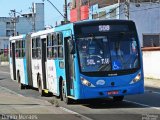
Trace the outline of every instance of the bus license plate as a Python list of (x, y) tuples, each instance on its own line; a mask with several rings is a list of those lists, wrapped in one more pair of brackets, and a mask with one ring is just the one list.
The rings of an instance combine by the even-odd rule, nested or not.
[(116, 95), (120, 92), (116, 91), (108, 91), (107, 94), (110, 95)]

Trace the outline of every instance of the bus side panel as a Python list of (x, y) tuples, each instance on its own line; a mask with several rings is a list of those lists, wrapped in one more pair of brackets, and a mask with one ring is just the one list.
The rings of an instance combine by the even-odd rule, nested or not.
[(10, 73), (11, 79), (14, 80), (13, 77), (13, 67), (12, 58), (11, 53), (12, 55), (11, 50), (12, 52), (11, 48), (12, 50), (11, 43), (10, 41), (9, 44), (9, 49), (10, 47), (9, 52), (9, 61)]
[(12, 80), (16, 80), (16, 67), (15, 54), (15, 42), (10, 42), (10, 48), (9, 46), (10, 50), (9, 52), (10, 60), (9, 58), (10, 66), (10, 72), (11, 78)]
[(47, 73), (47, 87), (49, 90), (51, 92), (56, 95), (57, 93), (57, 87), (58, 89), (57, 85), (58, 86), (57, 78), (58, 80), (57, 76), (57, 72), (55, 60), (47, 60), (47, 67), (46, 65), (47, 69), (46, 67)]
[(60, 62), (65, 62), (61, 60), (56, 60), (55, 62), (55, 66), (57, 71), (56, 77), (57, 75), (57, 92), (58, 96), (60, 93), (59, 89), (60, 91), (59, 85), (59, 81), (60, 83), (59, 78), (62, 77), (64, 81), (65, 77), (66, 79), (65, 73), (65, 69), (64, 68), (60, 68)]
[(12, 57), (9, 58), (10, 67), (10, 71), (11, 79), (14, 80), (13, 73), (13, 68)]
[[(33, 63), (32, 68), (32, 73), (33, 83), (33, 87), (38, 88), (37, 79), (39, 73), (41, 80), (43, 86), (43, 83), (42, 76), (43, 78), (42, 73), (42, 69), (41, 60), (39, 59), (32, 59), (32, 65)], [(42, 87), (42, 89), (43, 89), (43, 88)]]
[(78, 62), (77, 53), (76, 55), (75, 59), (76, 57), (75, 62), (75, 73), (76, 81), (74, 81), (75, 89), (75, 99), (77, 99), (81, 98), (81, 97), (82, 93), (81, 95), (83, 89), (81, 87), (80, 75), (79, 72), (80, 74), (79, 68), (79, 64), (78, 66), (79, 63)]
[(17, 72), (16, 76), (18, 73), (19, 70), (20, 79), (22, 84), (25, 84), (25, 76), (24, 67), (24, 63), (22, 58), (17, 58), (16, 61), (17, 65), (16, 63), (16, 74)]

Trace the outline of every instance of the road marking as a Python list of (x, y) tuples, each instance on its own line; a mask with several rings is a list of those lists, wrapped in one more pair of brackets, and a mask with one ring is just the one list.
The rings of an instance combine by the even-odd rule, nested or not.
[(17, 95), (21, 97), (26, 97), (22, 95), (17, 93), (16, 92), (9, 89), (5, 87), (0, 86), (1, 88), (13, 94)]
[(11, 73), (9, 72), (0, 71), (0, 73), (9, 74)]
[(63, 107), (58, 107), (61, 109), (72, 114), (75, 114), (81, 117), (86, 119), (87, 120), (94, 120), (90, 118), (78, 113), (68, 109)]
[(156, 94), (160, 94), (160, 92), (155, 92), (151, 90), (145, 90), (145, 92), (147, 92)]
[(160, 110), (160, 108), (151, 106), (149, 105), (144, 104), (131, 101), (127, 100), (122, 100), (129, 103), (132, 103), (142, 106), (155, 109)]

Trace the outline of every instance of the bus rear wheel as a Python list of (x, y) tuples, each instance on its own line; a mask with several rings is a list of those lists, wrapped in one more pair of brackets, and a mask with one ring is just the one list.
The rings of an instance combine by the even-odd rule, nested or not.
[(113, 99), (113, 101), (120, 101), (118, 102), (123, 101), (124, 97), (125, 96), (114, 96)]
[(19, 72), (17, 74), (18, 85), (20, 89), (25, 89), (25, 87), (21, 82), (21, 78)]
[(71, 99), (67, 97), (65, 88), (65, 84), (63, 80), (61, 83), (61, 100), (62, 100), (67, 104), (71, 104), (72, 102), (72, 100)]

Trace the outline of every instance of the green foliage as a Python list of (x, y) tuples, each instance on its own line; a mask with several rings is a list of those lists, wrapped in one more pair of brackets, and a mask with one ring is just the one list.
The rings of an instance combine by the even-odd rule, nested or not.
[(3, 54), (0, 54), (0, 61), (3, 62), (8, 62), (9, 60), (9, 58), (7, 54), (6, 56), (3, 52)]

